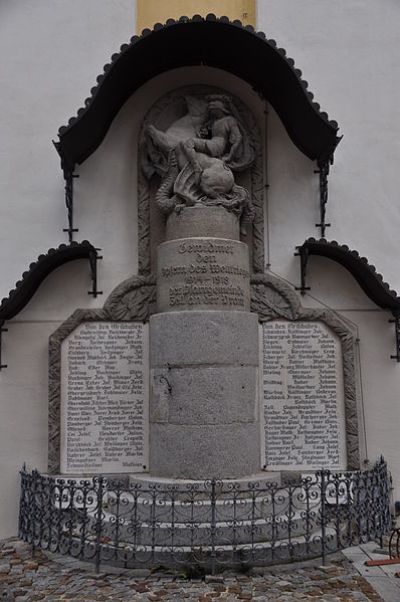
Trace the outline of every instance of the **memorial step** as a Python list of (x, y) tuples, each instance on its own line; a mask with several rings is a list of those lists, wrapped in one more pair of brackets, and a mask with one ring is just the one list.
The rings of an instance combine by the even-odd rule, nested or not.
[[(150, 546), (154, 544), (171, 547), (180, 546), (203, 547), (209, 545), (214, 531), (214, 543), (219, 547), (224, 545), (262, 543), (273, 541), (280, 541), (296, 537), (310, 535), (317, 527), (317, 516), (305, 519), (302, 512), (293, 513), (290, 522), (285, 516), (250, 519), (224, 521), (218, 520), (213, 525), (209, 522), (190, 521), (186, 522), (164, 522), (160, 520), (149, 522), (140, 521), (134, 522), (131, 517), (121, 518), (117, 521), (115, 515), (108, 513), (103, 513), (103, 536), (111, 541), (117, 540), (141, 546)], [(94, 527), (95, 523), (95, 518), (87, 522)]]
[[(256, 484), (260, 487), (265, 485), (274, 483), (278, 486), (286, 484), (294, 479), (299, 477), (299, 473), (292, 471), (265, 471), (258, 473), (249, 475), (244, 477), (228, 479), (215, 479), (216, 484), (219, 488), (233, 486), (237, 489), (244, 489), (248, 490), (250, 486)], [(146, 487), (155, 487), (161, 489), (167, 489), (168, 487), (191, 488), (196, 488), (199, 490), (205, 490), (209, 491), (210, 487), (211, 481), (194, 479), (182, 479), (164, 478), (146, 473), (129, 474), (129, 482), (131, 486), (139, 485)]]
[[(251, 560), (252, 564), (260, 566), (318, 557), (322, 554), (321, 540), (323, 535), (321, 529), (315, 529), (311, 534), (287, 538), (279, 541), (272, 541), (254, 542), (254, 547), (251, 542), (234, 544), (232, 542), (213, 546), (209, 543), (196, 547), (174, 545), (174, 549), (164, 545), (138, 545), (134, 547), (132, 543), (120, 541), (118, 546), (103, 541), (101, 560), (109, 565), (131, 568), (143, 566), (150, 563), (154, 565), (169, 566), (201, 565), (205, 570), (209, 570), (213, 565), (222, 566), (229, 566), (232, 561), (237, 564)], [(337, 539), (336, 529), (327, 527), (324, 531), (325, 538), (329, 541), (329, 549), (325, 549), (325, 553), (332, 553), (342, 548)], [(89, 556), (92, 552), (92, 548), (90, 542), (86, 544)]]
[[(136, 520), (150, 522), (155, 514), (157, 520), (164, 522), (210, 522), (214, 511), (216, 520), (223, 521), (236, 521), (248, 519), (252, 516), (256, 518), (265, 518), (274, 514), (277, 519), (286, 513), (307, 510), (307, 501), (300, 499), (294, 503), (287, 491), (278, 491), (274, 497), (267, 492), (257, 492), (253, 498), (248, 491), (237, 492), (232, 499), (232, 493), (218, 496), (213, 505), (209, 498), (201, 498), (198, 494), (194, 496), (190, 493), (174, 496), (171, 500), (171, 494), (162, 498), (157, 495), (157, 501), (153, 500), (152, 495), (148, 493), (121, 493), (118, 497), (115, 492), (108, 492), (103, 505), (104, 510), (121, 519), (125, 519), (135, 516)], [(317, 498), (313, 503), (313, 509), (320, 506)]]

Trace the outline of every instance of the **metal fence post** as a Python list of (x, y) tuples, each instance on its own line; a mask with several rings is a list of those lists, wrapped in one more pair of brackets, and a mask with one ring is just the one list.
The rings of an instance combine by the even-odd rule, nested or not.
[(97, 505), (96, 528), (95, 559), (95, 570), (98, 574), (100, 570), (101, 554), (101, 544), (102, 524), (103, 502), (103, 497), (104, 477), (100, 476), (97, 480)]
[(38, 475), (37, 471), (33, 470), (31, 477), (31, 498), (30, 511), (29, 515), (31, 527), (31, 546), (32, 556), (34, 559), (36, 550), (35, 543), (35, 518), (37, 514), (36, 509), (36, 480)]
[(211, 574), (214, 575), (215, 573), (215, 568), (216, 554), (215, 547), (216, 525), (216, 480), (213, 478), (211, 481), (211, 542)]
[[(381, 462), (380, 465), (374, 467), (374, 472), (376, 472), (378, 482), (379, 510), (381, 510), (380, 506), (383, 502), (384, 497), (384, 490), (383, 486), (381, 469), (383, 467)], [(380, 548), (383, 548), (383, 542), (384, 522), (387, 522), (382, 520), (382, 512), (380, 512), (380, 518), (379, 525), (380, 529), (379, 538), (380, 544)]]
[(321, 550), (322, 564), (325, 565), (326, 563), (326, 521), (326, 482), (325, 478), (327, 473), (323, 470), (320, 471), (321, 479)]

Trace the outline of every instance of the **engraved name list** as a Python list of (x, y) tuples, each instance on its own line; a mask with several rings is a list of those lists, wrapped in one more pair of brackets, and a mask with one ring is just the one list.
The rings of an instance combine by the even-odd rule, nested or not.
[(334, 333), (322, 322), (308, 322), (304, 321), (292, 322), (278, 320), (263, 324), (263, 384), (265, 439), (265, 463), (267, 467), (279, 470), (291, 469), (300, 470), (325, 468), (338, 469), (346, 469), (344, 395), (342, 358), (340, 342)]
[(148, 326), (138, 322), (86, 322), (73, 331), (62, 344), (61, 371), (61, 470), (66, 473), (139, 472), (146, 470), (148, 463), (148, 405), (149, 401), (148, 370)]

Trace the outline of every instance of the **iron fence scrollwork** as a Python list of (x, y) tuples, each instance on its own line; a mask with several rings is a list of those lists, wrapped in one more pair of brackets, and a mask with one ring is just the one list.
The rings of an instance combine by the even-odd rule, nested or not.
[(31, 544), (32, 550), (39, 549), (65, 554), (94, 563), (97, 571), (105, 563), (126, 567), (158, 565), (202, 567), (213, 572), (224, 566), (245, 566), (274, 564), (321, 556), (324, 562), (328, 553), (371, 540), (381, 540), (391, 529), (390, 501), (391, 483), (386, 463), (382, 458), (372, 469), (360, 472), (331, 472), (323, 469), (283, 485), (271, 482), (211, 480), (200, 482), (166, 484), (110, 479), (104, 475), (91, 478), (58, 478), (22, 469), (19, 526), (19, 536)]

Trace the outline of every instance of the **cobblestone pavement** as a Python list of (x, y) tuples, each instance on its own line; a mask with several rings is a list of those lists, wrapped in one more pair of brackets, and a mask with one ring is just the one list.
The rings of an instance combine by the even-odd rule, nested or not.
[(183, 573), (152, 572), (144, 570), (126, 571), (111, 568), (97, 575), (84, 563), (61, 557), (48, 557), (39, 551), (32, 560), (29, 547), (18, 539), (9, 539), (0, 542), (0, 602), (19, 602), (44, 600), (48, 602), (67, 600), (76, 602), (117, 600), (130, 601), (174, 601), (189, 600), (203, 602), (218, 600), (230, 601), (242, 600), (287, 602), (296, 600), (332, 602), (372, 601), (377, 602), (383, 600), (342, 555), (335, 555), (327, 567), (319, 567), (310, 562), (301, 564), (255, 569), (246, 574), (228, 572), (215, 576), (206, 576), (202, 579), (187, 579)]

